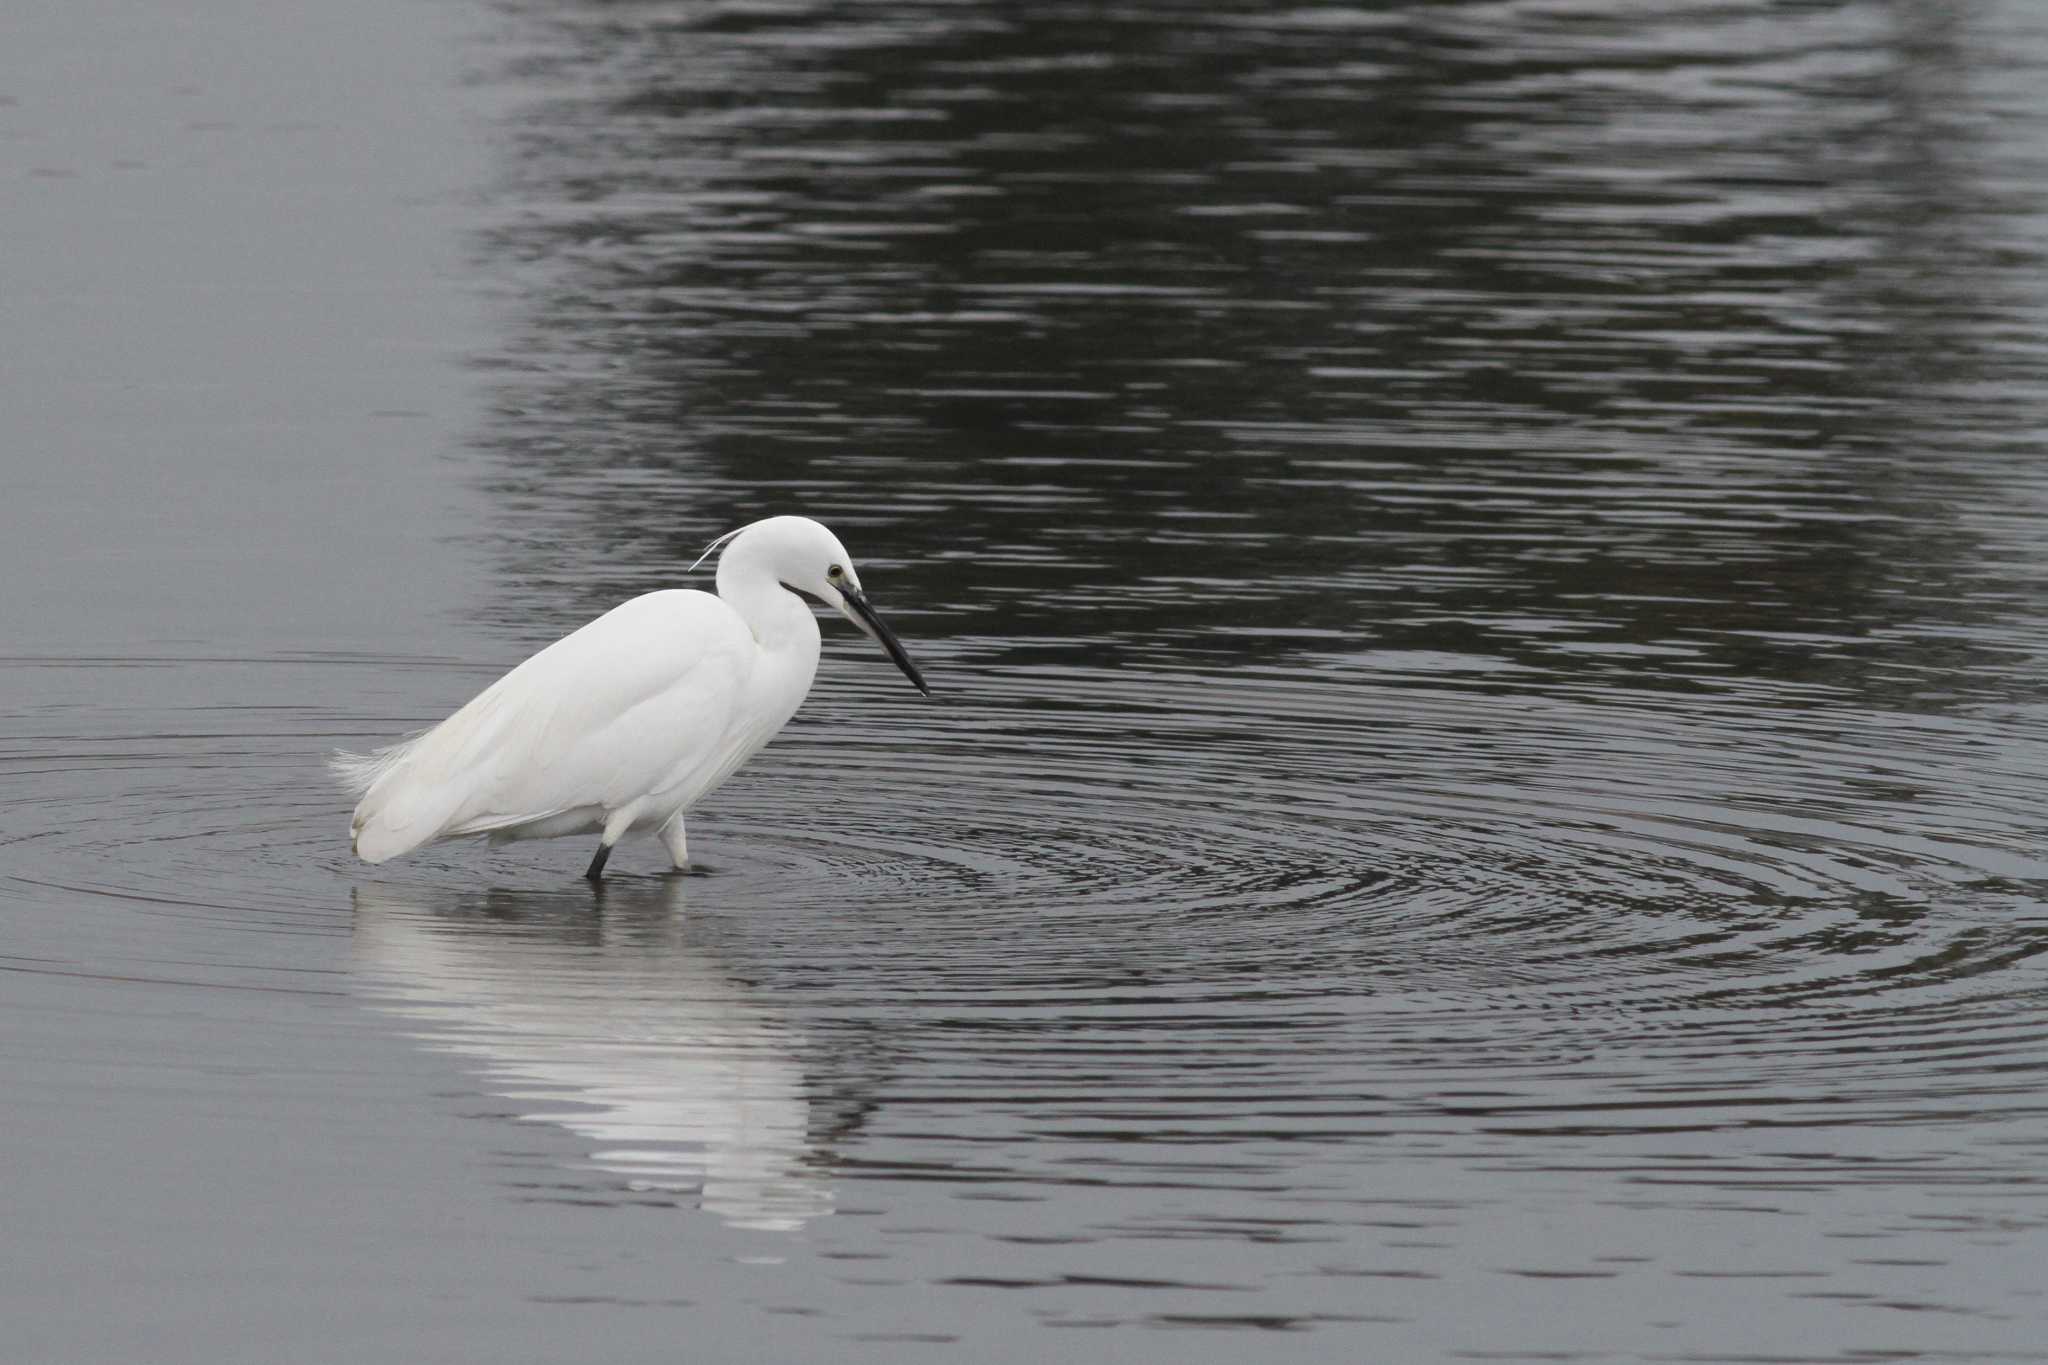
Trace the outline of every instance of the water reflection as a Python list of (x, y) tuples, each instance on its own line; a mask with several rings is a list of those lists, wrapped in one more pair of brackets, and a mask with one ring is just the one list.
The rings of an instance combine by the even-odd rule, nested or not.
[(1295, 663), (1327, 637), (1466, 656), (1524, 686), (1596, 676), (1607, 687), (1752, 689), (1765, 678), (1921, 702), (1929, 646), (1969, 655), (1971, 689), (1999, 697), (2017, 660), (1999, 590), (2025, 571), (1986, 565), (1980, 504), (2034, 483), (1985, 437), (2027, 425), (2041, 357), (2014, 305), (2035, 298), (2040, 243), (2013, 228), (2040, 197), (1984, 168), (2038, 161), (1983, 80), (1989, 35), (1945, 6), (1457, 5), (1246, 13), (1206, 5), (966, 7), (901, 3), (657, 11), (535, 4), (549, 62), (518, 136), (492, 268), (524, 270), (526, 314), (500, 358), (509, 375), (492, 429), (517, 622), (535, 598), (587, 610), (665, 578), (694, 541), (759, 510), (800, 506), (829, 518), (923, 610), (910, 626), (994, 662), (1044, 661), (1081, 639), (1150, 661)]
[(834, 1209), (828, 1170), (815, 1147), (802, 1032), (759, 1001), (691, 934), (684, 878), (610, 885), (598, 896), (503, 890), (437, 893), (395, 884), (360, 886), (354, 891), (356, 957), (377, 1004), (412, 1021), (427, 1045), (480, 1061), (487, 1088), (523, 1106), (520, 1118), (558, 1125), (594, 1144), (588, 1162), (637, 1196), (683, 1197), (736, 1227), (789, 1232)]

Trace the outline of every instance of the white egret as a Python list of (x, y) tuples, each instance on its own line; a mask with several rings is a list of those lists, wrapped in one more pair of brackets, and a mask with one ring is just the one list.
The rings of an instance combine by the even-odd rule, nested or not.
[(431, 842), (479, 834), (497, 842), (598, 832), (601, 842), (584, 876), (598, 882), (613, 845), (628, 833), (656, 830), (677, 869), (688, 868), (684, 815), (778, 733), (808, 694), (820, 657), (820, 627), (801, 593), (833, 607), (876, 641), (923, 694), (930, 690), (894, 635), (865, 598), (851, 559), (831, 531), (809, 518), (780, 515), (721, 536), (715, 595), (695, 590), (662, 590), (635, 597), (530, 657), (433, 729), (369, 755), (336, 754), (332, 768), (359, 799), (351, 822), (352, 848), (365, 862), (381, 863)]

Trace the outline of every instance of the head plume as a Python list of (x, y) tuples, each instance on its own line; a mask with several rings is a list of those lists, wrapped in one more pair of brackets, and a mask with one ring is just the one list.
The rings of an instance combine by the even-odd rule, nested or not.
[(720, 535), (708, 544), (686, 572), (694, 572), (704, 561), (725, 544), (747, 528), (743, 526)]

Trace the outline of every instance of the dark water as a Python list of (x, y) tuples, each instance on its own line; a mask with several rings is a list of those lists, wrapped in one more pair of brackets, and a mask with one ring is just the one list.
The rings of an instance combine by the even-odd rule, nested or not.
[[(270, 7), (149, 33), (52, 6), (0, 74), (6, 461), (0, 801), (2, 1312), (36, 1359), (2048, 1360), (2048, 843), (2048, 470), (2043, 464), (2048, 257), (2048, 16), (2025, 3), (1193, 5), (379, 3), (346, 18)], [(628, 594), (668, 584), (719, 530), (791, 509), (832, 524), (938, 691), (928, 704), (852, 631), (830, 627), (820, 685), (792, 728), (692, 822), (709, 877), (661, 879), (656, 848), (627, 846), (601, 900), (577, 883), (584, 846), (446, 847), (374, 872), (352, 864), (319, 755), (426, 724), (527, 652)], [(126, 78), (110, 103), (66, 73), (113, 51)]]

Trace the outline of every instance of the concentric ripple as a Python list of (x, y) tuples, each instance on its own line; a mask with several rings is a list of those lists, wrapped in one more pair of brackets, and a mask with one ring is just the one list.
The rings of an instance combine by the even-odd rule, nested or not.
[[(1066, 950), (1114, 956), (1119, 972), (1170, 964), (1203, 977), (1253, 973), (1281, 985), (1289, 957), (1357, 990), (1386, 974), (1402, 992), (1470, 989), (1481, 965), (1528, 1008), (1547, 1008), (1546, 987), (1623, 1007), (1656, 975), (1655, 1010), (1732, 1009), (1731, 976), (1752, 1003), (1781, 1005), (1963, 978), (2031, 942), (2007, 901), (2048, 874), (2031, 852), (2031, 781), (2040, 743), (2021, 728), (1979, 727), (1960, 742), (1953, 726), (1826, 710), (1767, 712), (1768, 695), (1599, 697), (1428, 687), (1352, 674), (1105, 674), (1072, 669), (969, 675), (955, 684), (968, 698), (924, 725), (884, 693), (839, 698), (831, 717), (800, 724), (734, 797), (741, 810), (708, 823), (774, 860), (781, 906), (823, 915), (851, 900), (901, 898), (905, 917), (969, 916), (976, 932), (1028, 923), (1032, 945), (1002, 969), (1062, 971)], [(1939, 901), (1938, 937), (1913, 931)]]
[[(1359, 670), (1198, 672), (999, 667), (955, 659), (942, 705), (926, 708), (869, 676), (826, 682), (810, 713), (699, 815), (692, 840), (713, 873), (672, 885), (677, 912), (720, 917), (722, 941), (827, 1023), (883, 1014), (936, 1049), (984, 1046), (984, 1029), (1056, 1029), (1078, 1011), (1150, 1038), (1146, 1061), (1119, 1069), (1125, 1090), (1219, 1048), (1243, 1066), (1287, 1058), (1305, 1086), (1328, 1088), (1369, 1028), (1380, 1053), (1459, 1039), (1458, 1070), (1524, 1055), (1600, 1058), (1610, 1098), (1577, 1107), (1654, 1128), (1709, 1122), (1728, 1059), (1793, 1122), (1931, 1119), (1964, 1095), (1979, 1107), (2032, 1103), (2009, 1084), (2040, 1044), (2038, 954), (2048, 941), (2028, 806), (2042, 746), (2024, 723), (1909, 721), (1818, 706), (1773, 709), (1762, 692), (1644, 698), (1469, 686)], [(103, 707), (87, 733), (63, 733), (54, 709), (9, 738), (8, 780), (38, 790), (34, 825), (9, 828), (11, 900), (63, 899), (119, 917), (126, 947), (93, 968), (279, 984), (293, 953), (262, 947), (262, 936), (343, 933), (334, 898), (355, 876), (341, 841), (345, 805), (311, 766), (327, 740), (375, 724), (286, 712), (243, 734), (170, 707), (149, 736)], [(450, 845), (403, 866), (431, 907), (483, 878), (515, 895), (558, 887), (582, 852), (560, 843), (512, 851)], [(314, 664), (167, 661), (140, 676), (206, 690), (235, 675), (277, 677)], [(1907, 1096), (1894, 1085), (1939, 1063), (1952, 1080)], [(620, 859), (629, 877), (660, 866), (657, 851), (629, 846)], [(418, 676), (461, 691), (468, 670)], [(1655, 1097), (1698, 1094), (1700, 1113)]]
[[(692, 838), (708, 874), (666, 878), (652, 844), (622, 849), (608, 892), (579, 886), (580, 846), (444, 846), (367, 878), (345, 857), (345, 807), (315, 766), (325, 746), (403, 729), (424, 706), (474, 687), (480, 669), (429, 661), (47, 661), (31, 671), (51, 689), (6, 738), (4, 781), (42, 796), (8, 827), (1, 896), (17, 924), (6, 968), (214, 988), (357, 993), (527, 1122), (561, 1131), (576, 1153), (548, 1175), (515, 1164), (502, 1177), (524, 1199), (699, 1207), (739, 1234), (836, 1238), (837, 1217), (935, 1185), (1008, 1201), (1086, 1191), (1085, 1243), (1347, 1236), (1382, 1169), (1427, 1170), (1453, 1204), (1498, 1179), (1640, 1184), (1675, 1238), (1690, 1210), (1757, 1192), (1968, 1189), (1972, 1211), (2033, 1179), (2023, 1134), (2040, 1116), (2047, 877), (2030, 825), (2041, 742), (2031, 714), (1907, 717), (1760, 682), (1686, 693), (1592, 690), (1564, 680), (1332, 664), (1301, 669), (1017, 667), (961, 649), (928, 650), (941, 699), (926, 705), (883, 672), (833, 662), (800, 722), (698, 815)], [(301, 689), (308, 672), (382, 677), (393, 715), (301, 704), (219, 718), (179, 698), (228, 688)], [(931, 1226), (957, 1283), (1007, 1282), (1017, 1263)], [(82, 686), (144, 688), (158, 701), (154, 734), (117, 703), (78, 713), (58, 698)], [(1024, 1284), (1104, 1273), (1055, 1237)], [(1422, 1240), (1395, 1267), (1425, 1278), (1449, 1246)], [(1346, 1261), (1299, 1311), (1337, 1314)], [(1177, 1279), (1165, 1290), (1186, 1308), (1215, 1289)]]

